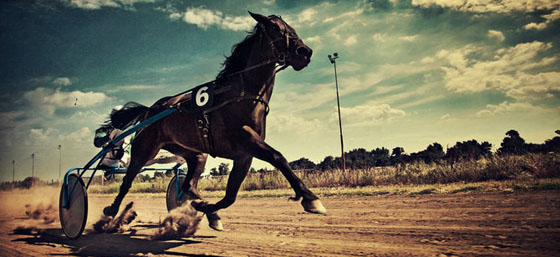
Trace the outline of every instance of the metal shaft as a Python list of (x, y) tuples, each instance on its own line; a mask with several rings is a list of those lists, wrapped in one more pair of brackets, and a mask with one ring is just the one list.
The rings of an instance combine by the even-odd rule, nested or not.
[(343, 136), (341, 119), (340, 104), (339, 95), (337, 78), (336, 61), (334, 60), (333, 59), (335, 78), (336, 89), (337, 101), (338, 114), (339, 124), (340, 135), (341, 147), (342, 157), (343, 167), (343, 171), (344, 171), (346, 167), (345, 164), (345, 156), (344, 149)]
[(31, 182), (31, 186), (33, 185), (34, 173), (34, 159), (35, 155), (33, 152), (31, 156), (32, 158), (32, 173)]
[(60, 145), (58, 145), (59, 153), (59, 169), (58, 180), (60, 183), (61, 179), (60, 181), (61, 175), (61, 150), (62, 146)]

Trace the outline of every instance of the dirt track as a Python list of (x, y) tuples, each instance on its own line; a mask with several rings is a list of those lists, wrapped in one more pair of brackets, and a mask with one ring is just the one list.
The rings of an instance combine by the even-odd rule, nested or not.
[[(147, 198), (141, 196), (129, 197), (124, 202), (133, 200), (139, 218), (131, 224), (131, 230), (123, 234), (91, 234), (91, 224), (99, 219), (101, 208), (113, 199), (107, 197), (89, 196), (90, 208), (86, 233), (78, 240), (67, 240), (61, 232), (59, 222), (44, 224), (27, 218), (23, 212), (2, 210), (0, 220), (0, 256), (78, 255), (87, 256), (169, 255), (178, 256), (402, 256), (560, 256), (560, 190), (509, 194), (495, 193), (418, 195), (414, 196), (336, 197), (323, 198), (323, 202), (329, 211), (328, 215), (314, 215), (303, 212), (299, 204), (280, 198), (254, 198), (240, 199), (230, 208), (221, 212), (225, 232), (216, 232), (208, 228), (206, 219), (202, 222), (201, 227), (194, 238), (166, 241), (152, 241), (148, 239), (156, 230), (157, 222), (166, 216), (164, 197)], [(2, 192), (0, 201), (14, 200), (13, 196)], [(17, 230), (17, 226), (35, 227), (35, 230)]]

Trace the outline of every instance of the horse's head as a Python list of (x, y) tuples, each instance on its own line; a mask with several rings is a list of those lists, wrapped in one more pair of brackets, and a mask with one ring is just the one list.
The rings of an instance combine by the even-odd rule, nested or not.
[(252, 17), (262, 26), (265, 37), (268, 37), (274, 56), (278, 59), (277, 62), (281, 64), (291, 65), (296, 71), (298, 71), (304, 68), (309, 64), (312, 53), (312, 49), (305, 45), (299, 37), (294, 29), (289, 25), (279, 16), (273, 15), (267, 17), (262, 15), (249, 12)]

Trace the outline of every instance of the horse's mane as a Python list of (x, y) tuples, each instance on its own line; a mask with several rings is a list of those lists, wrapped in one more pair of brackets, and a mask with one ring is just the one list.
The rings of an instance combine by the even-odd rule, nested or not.
[(231, 52), (232, 52), (229, 57), (225, 56), (226, 60), (222, 63), (223, 69), (217, 74), (216, 80), (220, 80), (225, 79), (228, 75), (241, 70), (247, 65), (248, 58), (247, 58), (251, 50), (252, 46), (258, 35), (260, 31), (260, 26), (256, 25), (253, 30), (248, 32), (248, 34), (243, 41), (233, 45)]

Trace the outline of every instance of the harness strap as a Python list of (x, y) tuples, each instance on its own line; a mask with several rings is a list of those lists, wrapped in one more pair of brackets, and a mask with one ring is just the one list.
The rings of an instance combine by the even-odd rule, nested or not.
[(223, 102), (218, 105), (214, 106), (203, 111), (204, 115), (211, 112), (222, 108), (227, 105), (234, 103), (237, 103), (242, 101), (249, 100), (259, 102), (265, 105), (265, 115), (268, 115), (269, 111), (269, 106), (268, 101), (265, 100), (262, 96), (250, 95), (244, 95), (242, 96), (234, 97), (227, 100)]

